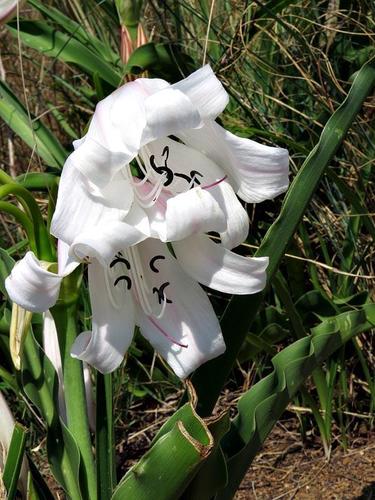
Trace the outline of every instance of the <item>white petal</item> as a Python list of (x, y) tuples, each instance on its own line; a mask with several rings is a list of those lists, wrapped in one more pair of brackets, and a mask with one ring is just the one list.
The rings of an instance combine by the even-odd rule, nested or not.
[(100, 261), (102, 265), (109, 264), (116, 252), (120, 250), (136, 244), (148, 237), (132, 225), (120, 221), (110, 222), (105, 225), (90, 228), (75, 238), (70, 249), (70, 255), (79, 260), (83, 260), (87, 257), (96, 259)]
[(221, 83), (217, 78), (209, 65), (206, 65), (193, 73), (186, 78), (172, 85), (172, 87), (181, 91), (186, 94), (200, 113), (202, 119), (209, 118), (214, 119), (222, 112), (228, 103), (228, 95)]
[(58, 392), (59, 414), (65, 423), (66, 421), (66, 411), (64, 393), (63, 374), (61, 356), (56, 326), (54, 320), (50, 311), (46, 311), (43, 316), (43, 345), (45, 353), (55, 369), (58, 379)]
[(183, 239), (193, 234), (211, 231), (223, 232), (226, 228), (226, 220), (225, 215), (218, 203), (208, 191), (198, 187), (178, 195), (169, 197), (166, 201), (166, 206), (162, 207), (159, 198), (159, 203), (146, 210), (150, 220), (151, 228), (156, 231), (159, 237), (163, 241), (171, 241)]
[(216, 123), (211, 121), (206, 123), (201, 129), (185, 131), (180, 134), (185, 143), (200, 150), (226, 171), (237, 193), (244, 201), (256, 203), (273, 198), (288, 189), (289, 157), (286, 149), (263, 145), (251, 140), (238, 137), (227, 131)]
[(268, 257), (255, 258), (245, 257), (236, 254), (211, 241), (209, 237), (204, 235), (196, 235), (180, 242), (173, 242), (173, 248), (177, 258), (181, 266), (188, 274), (201, 283), (211, 288), (225, 293), (243, 295), (256, 293), (262, 290), (266, 284), (266, 269), (269, 261)]
[(19, 8), (20, 10), (21, 6), (24, 2), (25, 1), (9, 0), (0, 0), (0, 24), (3, 24), (16, 15), (17, 9), (17, 4), (19, 4)]
[[(162, 317), (158, 319), (154, 316), (148, 316), (139, 307), (137, 323), (140, 327), (141, 332), (164, 358), (180, 378), (184, 378), (206, 361), (224, 353), (225, 347), (219, 323), (208, 298), (200, 286), (188, 276), (184, 272), (169, 252), (166, 246), (153, 239), (149, 239), (138, 246), (142, 262), (149, 264), (154, 256), (160, 257), (153, 266), (158, 272), (148, 271), (146, 278), (148, 282), (150, 290), (159, 289), (165, 283), (169, 283), (164, 289), (164, 294), (173, 303), (167, 303)], [(152, 293), (154, 300), (153, 304), (156, 311), (161, 308), (156, 293)], [(184, 344), (185, 348), (177, 344)]]
[(68, 161), (83, 175), (100, 188), (104, 188), (113, 178), (119, 170), (130, 162), (137, 152), (125, 153), (116, 151), (112, 151), (103, 146), (96, 140), (89, 136), (86, 136), (85, 141), (69, 156)]
[(71, 273), (77, 266), (77, 259), (76, 259), (70, 255), (70, 246), (61, 240), (58, 240), (57, 244), (58, 252), (58, 274), (65, 276)]
[(227, 229), (220, 233), (221, 242), (224, 247), (230, 249), (234, 248), (242, 243), (247, 238), (249, 230), (249, 218), (247, 213), (239, 201), (232, 188), (228, 182), (222, 182), (210, 190), (210, 194), (215, 198), (225, 215), (227, 222)]
[(146, 126), (143, 133), (142, 140), (143, 145), (149, 142), (172, 134), (176, 134), (179, 130), (187, 128), (188, 129), (198, 127), (201, 123), (201, 118), (199, 113), (190, 100), (185, 94), (178, 90), (169, 87), (154, 94), (147, 98), (145, 102)]
[(138, 153), (144, 128), (146, 124), (145, 101), (146, 96), (140, 82), (131, 82), (124, 85), (100, 102), (97, 106), (84, 141), (80, 143), (70, 157), (75, 166), (92, 182), (101, 188), (107, 185), (121, 167), (126, 165)]
[(144, 209), (140, 207), (137, 203), (134, 203), (126, 217), (125, 222), (146, 235), (149, 236), (151, 235), (150, 230), (150, 226), (148, 218), (146, 213)]
[(77, 338), (72, 346), (71, 355), (88, 363), (103, 373), (108, 373), (114, 370), (120, 365), (133, 337), (134, 325), (134, 306), (132, 296), (129, 290), (113, 287), (112, 276), (101, 264), (94, 260), (89, 266), (89, 288), (92, 311), (92, 331), (83, 332)]
[[(58, 298), (61, 282), (65, 274), (56, 274), (46, 270), (32, 252), (28, 252), (23, 259), (16, 263), (11, 273), (5, 281), (5, 286), (11, 300), (27, 310), (33, 312), (45, 312), (55, 304)], [(70, 273), (73, 268), (79, 266), (77, 261), (74, 266), (70, 266), (68, 270)]]
[[(64, 167), (60, 182), (57, 202), (55, 211), (51, 225), (51, 233), (56, 237), (70, 245), (78, 235), (92, 227), (104, 226), (110, 221), (124, 220), (130, 209), (133, 198), (133, 192), (128, 183), (125, 179), (119, 179), (118, 183), (118, 187), (113, 190), (113, 197), (108, 196), (105, 199), (104, 195), (100, 196), (98, 190), (90, 191), (90, 186), (82, 174), (68, 161)], [(119, 208), (119, 201), (120, 197), (118, 192), (121, 188), (123, 192), (123, 207)], [(111, 189), (107, 188), (107, 195)]]

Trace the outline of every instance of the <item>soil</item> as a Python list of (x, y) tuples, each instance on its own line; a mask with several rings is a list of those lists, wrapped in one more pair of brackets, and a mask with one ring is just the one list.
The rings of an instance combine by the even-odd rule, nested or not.
[(375, 500), (375, 434), (371, 433), (352, 439), (346, 453), (340, 445), (333, 450), (329, 462), (325, 457), (319, 442), (310, 442), (304, 447), (299, 436), (296, 432), (291, 431), (284, 424), (278, 424), (267, 440), (262, 450), (258, 455), (243, 481), (235, 498), (237, 500), (335, 500)]

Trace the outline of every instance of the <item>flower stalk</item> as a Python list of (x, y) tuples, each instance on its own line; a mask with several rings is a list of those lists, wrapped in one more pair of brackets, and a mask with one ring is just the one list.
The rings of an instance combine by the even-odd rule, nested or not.
[(97, 492), (96, 473), (93, 455), (88, 416), (82, 363), (71, 357), (70, 352), (77, 335), (77, 303), (81, 276), (80, 269), (63, 280), (59, 302), (50, 310), (55, 321), (60, 344), (63, 367), (64, 388), (67, 419), (67, 426), (78, 446), (81, 458), (80, 477), (80, 482), (83, 498), (93, 500), (97, 499)]

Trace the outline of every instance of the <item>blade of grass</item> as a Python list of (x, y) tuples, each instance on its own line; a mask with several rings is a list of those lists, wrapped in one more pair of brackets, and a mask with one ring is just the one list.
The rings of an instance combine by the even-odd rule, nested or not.
[(8, 495), (7, 500), (13, 500), (15, 497), (17, 489), (17, 485), (21, 469), (24, 453), (26, 441), (26, 431), (24, 427), (17, 423), (16, 422), (13, 432), (7, 455), (2, 478)]

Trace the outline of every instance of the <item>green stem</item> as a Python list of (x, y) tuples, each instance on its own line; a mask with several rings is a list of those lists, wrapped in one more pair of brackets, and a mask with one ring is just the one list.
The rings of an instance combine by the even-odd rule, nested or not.
[(113, 406), (112, 399), (113, 395), (112, 386), (112, 374), (104, 375), (97, 371), (96, 380), (96, 454), (98, 486), (98, 500), (104, 500), (111, 498), (113, 490), (116, 485), (116, 479), (114, 467), (114, 440), (113, 417)]
[(13, 216), (19, 224), (21, 224), (26, 232), (31, 250), (36, 254), (37, 250), (33, 225), (29, 217), (21, 210), (12, 204), (8, 202), (0, 201), (0, 212), (5, 212)]
[(80, 499), (81, 497), (79, 486), (75, 479), (75, 472), (69, 455), (67, 451), (61, 428), (57, 411), (57, 405), (54, 401), (53, 395), (46, 379), (45, 369), (42, 363), (45, 355), (38, 346), (31, 330), (25, 340), (23, 356), (23, 364), (26, 365), (26, 371), (23, 367), (22, 380), (23, 388), (35, 405), (39, 408), (46, 423), (48, 431), (47, 438), (47, 442), (57, 450), (57, 459), (59, 462), (66, 488), (69, 492), (72, 499)]
[(55, 259), (54, 251), (50, 244), (49, 236), (46, 228), (39, 208), (32, 195), (24, 188), (14, 182), (10, 182), (1, 186), (0, 187), (0, 199), (1, 199), (10, 195), (14, 195), (22, 205), (25, 211), (31, 218), (34, 226), (36, 246), (37, 248), (37, 256), (41, 259), (53, 262)]
[(67, 426), (78, 446), (81, 457), (80, 480), (83, 498), (89, 500), (95, 500), (97, 496), (96, 476), (87, 411), (85, 388), (83, 376), (82, 362), (73, 358), (70, 353), (72, 345), (77, 335), (77, 307), (76, 302), (73, 297), (69, 297), (72, 299), (70, 303), (64, 303), (54, 306), (51, 311), (55, 321), (59, 339), (62, 359), (63, 363), (64, 387), (67, 416)]

